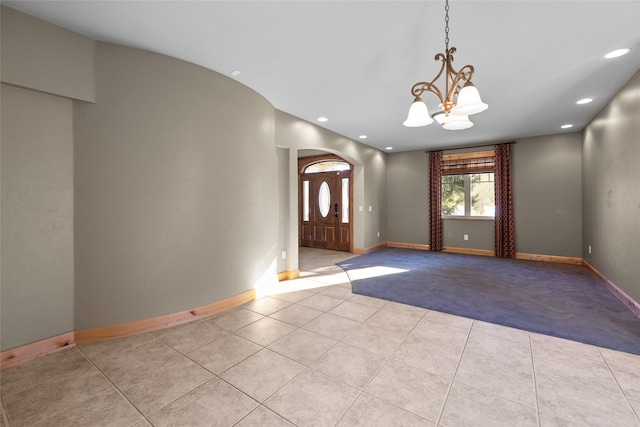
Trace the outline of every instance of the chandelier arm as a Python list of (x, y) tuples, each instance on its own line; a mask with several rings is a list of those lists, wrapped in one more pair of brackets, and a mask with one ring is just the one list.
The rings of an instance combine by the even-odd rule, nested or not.
[[(442, 64), (440, 69), (438, 73), (431, 82), (432, 85), (435, 85), (435, 83), (447, 69), (447, 63), (448, 65), (447, 57), (444, 53), (439, 53), (435, 56), (434, 60), (439, 61), (441, 61)], [(452, 49), (455, 51), (455, 48)], [(442, 102), (442, 97), (441, 100)]]
[[(443, 94), (440, 90), (435, 84), (447, 67), (447, 62), (446, 57), (443, 53), (439, 53), (435, 56), (434, 60), (441, 61), (442, 65), (438, 73), (435, 77), (431, 82), (419, 82), (413, 85), (411, 92), (414, 97), (418, 97), (422, 95), (426, 91), (430, 92), (436, 96), (441, 103), (445, 101)], [(455, 51), (455, 47), (451, 50)]]
[(443, 96), (440, 90), (431, 82), (419, 82), (414, 84), (411, 90), (411, 92), (414, 97), (419, 97), (425, 92), (430, 92), (436, 96), (441, 103), (443, 102)]
[(460, 70), (456, 72), (451, 69), (450, 70), (451, 87), (448, 90), (446, 99), (449, 101), (453, 101), (453, 97), (462, 85), (470, 80), (473, 75), (474, 71), (474, 67), (471, 65), (464, 65)]

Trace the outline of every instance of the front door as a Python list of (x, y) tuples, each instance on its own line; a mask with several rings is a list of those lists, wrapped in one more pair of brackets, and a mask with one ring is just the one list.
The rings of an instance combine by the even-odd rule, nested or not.
[(301, 185), (301, 192), (300, 196), (301, 207), (300, 242), (301, 246), (333, 250), (350, 251), (351, 232), (350, 227), (350, 170), (302, 173), (300, 181)]

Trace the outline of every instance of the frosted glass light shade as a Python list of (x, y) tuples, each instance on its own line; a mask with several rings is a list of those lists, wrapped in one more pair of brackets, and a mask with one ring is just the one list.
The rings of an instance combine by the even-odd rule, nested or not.
[(449, 130), (460, 130), (467, 129), (473, 126), (473, 124), (468, 118), (468, 116), (464, 115), (456, 115), (450, 114), (447, 119), (443, 124), (443, 128)]
[(462, 116), (474, 114), (481, 112), (487, 109), (488, 105), (482, 102), (478, 91), (471, 82), (467, 82), (458, 94), (456, 105), (451, 112), (454, 115)]
[(410, 108), (408, 116), (403, 125), (407, 127), (416, 127), (425, 126), (430, 124), (434, 121), (430, 116), (426, 105), (421, 99), (420, 97), (416, 97)]
[(439, 111), (432, 116), (435, 121), (442, 125), (449, 119), (443, 111)]

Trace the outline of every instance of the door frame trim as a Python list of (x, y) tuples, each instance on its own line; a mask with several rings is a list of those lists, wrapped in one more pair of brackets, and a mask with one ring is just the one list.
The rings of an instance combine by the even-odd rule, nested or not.
[(324, 161), (339, 161), (347, 163), (350, 167), (349, 188), (349, 252), (353, 253), (353, 246), (354, 226), (353, 222), (354, 218), (353, 204), (354, 196), (354, 164), (344, 158), (332, 153), (326, 153), (318, 155), (298, 158), (298, 242), (298, 246), (301, 246), (302, 234), (302, 178), (304, 168), (312, 164)]

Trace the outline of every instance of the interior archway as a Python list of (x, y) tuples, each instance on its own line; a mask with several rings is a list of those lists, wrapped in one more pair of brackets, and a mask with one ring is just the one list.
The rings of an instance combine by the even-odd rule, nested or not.
[(341, 157), (334, 154), (311, 152), (311, 155), (299, 156), (298, 161), (298, 243), (299, 247), (304, 247), (352, 252), (353, 248), (353, 181), (352, 177), (353, 165)]

